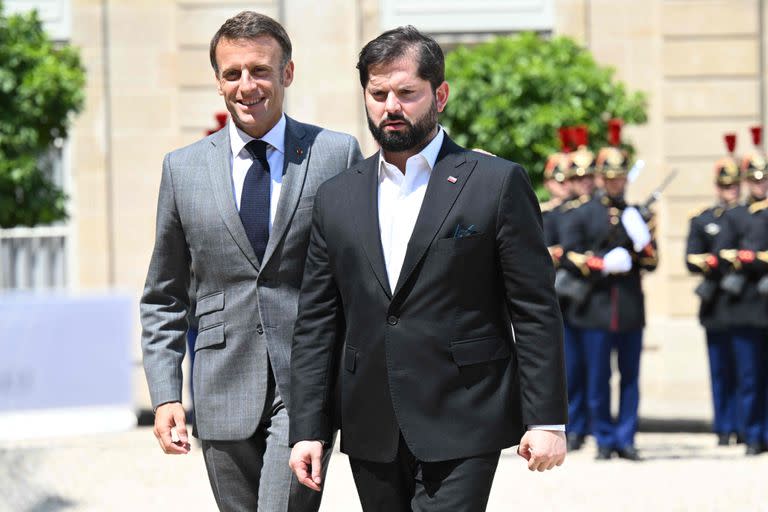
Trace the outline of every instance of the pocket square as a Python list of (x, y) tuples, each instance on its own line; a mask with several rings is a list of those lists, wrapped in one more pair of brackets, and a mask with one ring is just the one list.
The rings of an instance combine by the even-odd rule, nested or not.
[(475, 228), (474, 224), (469, 226), (465, 228), (461, 224), (457, 224), (454, 233), (453, 238), (461, 238), (469, 236), (478, 233), (477, 229)]

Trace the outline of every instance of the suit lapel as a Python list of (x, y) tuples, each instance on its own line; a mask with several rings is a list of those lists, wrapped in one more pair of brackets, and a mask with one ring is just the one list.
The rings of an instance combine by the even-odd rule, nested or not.
[(231, 149), (228, 128), (224, 127), (211, 138), (212, 149), (208, 154), (208, 169), (214, 196), (224, 223), (235, 242), (256, 269), (260, 269), (260, 263), (251, 245), (241, 221), (234, 198), (231, 174)]
[(418, 264), (424, 256), (472, 172), (477, 162), (473, 160), (467, 160), (468, 152), (457, 145), (446, 136), (431, 174), (423, 202), (407, 248), (403, 264), (393, 296), (397, 296)]
[(274, 221), (265, 252), (262, 268), (266, 266), (278, 245), (284, 236), (298, 204), (306, 177), (310, 152), (310, 144), (304, 139), (305, 131), (301, 124), (286, 116), (285, 147), (283, 178), (280, 196), (276, 210)]
[(378, 170), (379, 156), (378, 152), (356, 166), (355, 179), (351, 183), (349, 196), (359, 238), (362, 243), (366, 256), (376, 277), (387, 297), (391, 300), (391, 292), (387, 275), (381, 243), (378, 209)]

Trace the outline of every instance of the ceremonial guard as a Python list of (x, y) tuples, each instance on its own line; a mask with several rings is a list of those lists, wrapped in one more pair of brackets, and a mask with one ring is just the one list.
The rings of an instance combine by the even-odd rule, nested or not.
[(760, 271), (762, 259), (766, 249), (764, 237), (760, 235), (768, 221), (766, 192), (768, 188), (768, 171), (764, 153), (761, 148), (762, 127), (753, 127), (752, 134), (755, 150), (743, 157), (741, 168), (750, 194), (744, 204), (729, 210), (723, 214), (722, 228), (715, 245), (719, 260), (718, 264), (723, 277), (720, 282), (720, 289), (728, 296), (733, 348), (737, 370), (737, 389), (739, 430), (746, 442), (746, 455), (756, 455), (763, 452), (766, 434), (766, 359), (768, 324), (768, 292), (760, 293)]
[[(587, 398), (591, 429), (598, 446), (597, 460), (610, 459), (614, 452), (624, 459), (640, 460), (634, 441), (638, 420), (639, 392), (639, 370), (644, 322), (644, 299), (641, 283), (641, 270), (654, 270), (658, 263), (655, 242), (646, 221), (638, 209), (625, 203), (624, 195), (629, 167), (628, 155), (620, 146), (620, 121), (610, 123), (611, 146), (601, 149), (598, 154), (596, 170), (602, 181), (604, 190), (574, 212), (565, 224), (560, 236), (564, 251), (563, 266), (582, 278), (586, 286), (577, 299), (569, 301), (567, 317), (582, 334), (587, 363)], [(610, 402), (611, 350), (616, 350), (621, 378), (619, 414), (616, 423), (611, 419)]]
[(564, 342), (569, 402), (569, 422), (567, 426), (567, 438), (568, 450), (573, 451), (581, 448), (590, 429), (587, 395), (587, 363), (588, 359), (581, 329), (576, 326), (569, 313), (574, 310), (569, 306), (570, 296), (573, 288), (578, 286), (566, 269), (561, 269), (559, 264), (563, 251), (562, 246), (563, 230), (577, 210), (592, 199), (594, 188), (595, 159), (594, 154), (588, 147), (588, 134), (585, 126), (578, 126), (561, 130), (561, 140), (567, 133), (565, 148), (572, 142), (576, 145), (576, 150), (572, 152), (566, 151), (559, 162), (559, 167), (564, 170), (565, 181), (572, 195), (558, 208), (557, 227), (557, 243), (552, 254), (558, 254), (556, 287), (563, 312), (564, 330)]
[(718, 435), (718, 445), (727, 446), (730, 442), (730, 438), (738, 433), (736, 387), (737, 372), (733, 355), (731, 323), (732, 314), (730, 297), (719, 288), (723, 276), (715, 248), (717, 238), (721, 233), (724, 214), (738, 205), (740, 196), (740, 170), (734, 155), (736, 134), (725, 134), (728, 156), (717, 161), (715, 168), (715, 187), (717, 200), (716, 204), (699, 211), (691, 218), (686, 251), (686, 264), (690, 271), (701, 275), (703, 279), (695, 290), (700, 299), (699, 320), (706, 333), (713, 404), (713, 431)]

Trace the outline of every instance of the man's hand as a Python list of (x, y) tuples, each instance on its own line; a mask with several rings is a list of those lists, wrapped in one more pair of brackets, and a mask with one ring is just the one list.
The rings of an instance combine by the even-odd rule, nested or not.
[(518, 454), (528, 461), (528, 468), (532, 471), (543, 471), (552, 469), (556, 466), (560, 466), (564, 462), (566, 454), (566, 441), (565, 432), (559, 431), (533, 429), (526, 432), (521, 441), (518, 450)]
[[(156, 411), (154, 427), (154, 434), (158, 441), (163, 451), (167, 454), (185, 454), (189, 453), (191, 447), (189, 441), (185, 421), (185, 412), (181, 403), (177, 402), (171, 402), (159, 406)], [(172, 432), (172, 428), (175, 432), (175, 437)]]
[(318, 441), (300, 441), (293, 446), (289, 461), (289, 465), (300, 483), (311, 489), (319, 492), (321, 489), (321, 484), (323, 444)]

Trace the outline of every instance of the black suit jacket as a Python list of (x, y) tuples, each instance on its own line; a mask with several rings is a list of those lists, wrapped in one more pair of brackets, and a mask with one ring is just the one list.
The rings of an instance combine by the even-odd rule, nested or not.
[[(526, 424), (567, 424), (561, 316), (553, 287), (554, 271), (543, 238), (540, 212), (525, 170), (517, 164), (462, 149), (446, 137), (431, 175), (395, 291), (389, 289), (378, 224), (378, 153), (329, 181), (318, 190), (293, 345), (291, 375), (293, 404), (290, 413), (290, 444), (303, 440), (330, 440), (333, 430), (335, 355), (341, 350), (340, 369), (341, 450), (353, 458), (381, 462), (395, 460), (400, 431), (413, 454), (422, 461), (448, 460), (495, 451), (518, 443)], [(460, 238), (454, 236), (457, 226), (476, 232)]]

